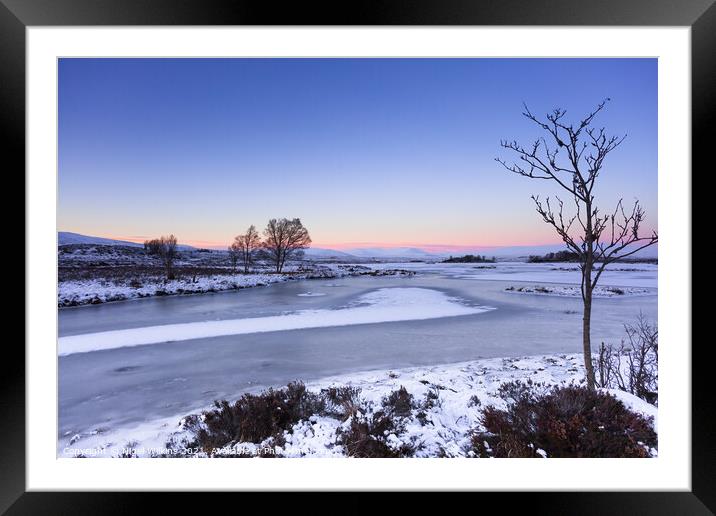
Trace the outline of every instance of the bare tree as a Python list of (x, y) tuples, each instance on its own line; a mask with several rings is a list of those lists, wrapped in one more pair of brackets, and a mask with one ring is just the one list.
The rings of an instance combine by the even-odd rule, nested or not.
[(510, 165), (500, 158), (496, 158), (507, 170), (529, 178), (555, 181), (571, 197), (575, 210), (573, 216), (565, 215), (563, 201), (557, 196), (554, 207), (548, 196), (543, 202), (538, 196), (532, 196), (537, 211), (544, 221), (553, 227), (568, 249), (576, 254), (581, 272), (581, 292), (583, 303), (583, 349), (588, 388), (595, 388), (595, 378), (591, 355), (591, 324), (592, 294), (601, 275), (607, 266), (658, 242), (657, 232), (643, 238), (638, 234), (645, 214), (637, 199), (629, 210), (625, 208), (622, 199), (618, 201), (613, 212), (603, 214), (596, 205), (593, 190), (607, 156), (623, 142), (626, 137), (608, 136), (603, 128), (597, 129), (591, 126), (595, 116), (606, 106), (606, 99), (575, 125), (564, 121), (566, 111), (558, 107), (541, 120), (524, 105), (524, 116), (545, 131), (545, 136), (538, 139), (529, 147), (523, 147), (515, 141), (501, 141), (501, 146), (517, 154), (518, 161)]
[(232, 244), (228, 246), (228, 253), (233, 273), (234, 271), (235, 273), (238, 260), (239, 260), (240, 248), (239, 244), (235, 240)]
[(624, 324), (627, 340), (622, 340), (619, 345), (600, 343), (597, 367), (599, 373), (598, 386), (605, 388), (616, 388), (633, 394), (652, 404), (658, 404), (658, 330), (656, 325), (651, 323), (641, 313), (634, 324)]
[[(240, 260), (243, 265), (245, 274), (249, 272), (249, 266), (253, 263), (254, 255), (261, 245), (261, 239), (254, 225), (251, 225), (244, 234), (235, 237), (234, 241), (229, 248), (230, 258), (235, 269), (236, 261)], [(233, 252), (236, 257), (231, 257)]]
[(311, 239), (307, 230), (298, 218), (290, 219), (283, 218), (281, 219), (270, 219), (264, 231), (264, 242), (263, 246), (267, 251), (272, 261), (274, 262), (277, 274), (281, 272), (287, 259), (296, 256), (303, 249), (307, 248), (311, 244)]
[(167, 237), (162, 235), (158, 240), (158, 254), (165, 268), (167, 279), (170, 280), (175, 278), (174, 269), (174, 262), (177, 256), (177, 238), (172, 234)]
[(160, 243), (159, 239), (154, 239), (150, 240), (146, 240), (144, 243), (144, 249), (148, 254), (153, 255), (158, 255), (159, 253)]

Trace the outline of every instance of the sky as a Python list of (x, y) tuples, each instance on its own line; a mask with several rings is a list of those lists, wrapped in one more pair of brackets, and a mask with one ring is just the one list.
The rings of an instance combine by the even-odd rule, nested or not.
[(553, 244), (560, 241), (534, 210), (530, 196), (561, 194), (555, 182), (528, 179), (506, 171), (494, 158), (514, 159), (513, 153), (500, 147), (500, 139), (516, 140), (528, 147), (543, 131), (521, 115), (524, 101), (535, 114), (543, 115), (558, 106), (567, 110), (566, 120), (576, 122), (606, 97), (612, 99), (594, 122), (610, 134), (627, 135), (625, 142), (607, 158), (594, 195), (603, 212), (610, 211), (620, 197), (629, 204), (638, 198), (646, 211), (645, 232), (657, 228), (657, 59), (165, 59), (63, 59), (59, 61), (58, 155), (59, 173), (58, 230), (135, 241), (172, 233), (183, 243), (204, 247), (224, 247), (253, 223), (260, 231), (270, 218), (299, 217), (310, 232), (314, 246), (341, 249), (368, 246), (463, 247)]

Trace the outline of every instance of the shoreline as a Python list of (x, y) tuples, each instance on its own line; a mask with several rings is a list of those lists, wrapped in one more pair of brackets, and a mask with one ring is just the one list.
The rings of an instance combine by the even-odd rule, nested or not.
[[(334, 279), (363, 276), (413, 276), (426, 272), (439, 271), (444, 264), (401, 262), (391, 262), (364, 264), (348, 263), (327, 263), (313, 262), (308, 265), (287, 267), (288, 271), (280, 273), (271, 272), (266, 268), (247, 273), (208, 274), (204, 276), (193, 275), (169, 281), (157, 274), (140, 273), (117, 279), (104, 276), (88, 279), (68, 279), (57, 282), (58, 309), (62, 309), (156, 297), (183, 296), (225, 292), (267, 286), (276, 283), (314, 279)], [(577, 297), (571, 287), (576, 280), (567, 277), (555, 278), (546, 276), (551, 273), (561, 275), (576, 271), (564, 268), (553, 268), (526, 275), (525, 266), (544, 267), (545, 264), (529, 264), (525, 262), (498, 262), (502, 267), (519, 269), (518, 274), (503, 274), (498, 271), (476, 267), (481, 273), (474, 275), (471, 266), (461, 275), (455, 276), (468, 280), (515, 282), (521, 287), (505, 288), (505, 292), (560, 297)], [(658, 287), (647, 282), (625, 282), (613, 277), (616, 281), (608, 280), (598, 287), (596, 298), (615, 298), (657, 295)], [(611, 274), (630, 273), (632, 270), (608, 269)], [(639, 272), (650, 273), (657, 270), (656, 265), (648, 264), (652, 267)], [(464, 264), (446, 264), (459, 270)], [(532, 288), (524, 287), (531, 282)], [(543, 288), (551, 292), (540, 292)]]
[[(505, 402), (496, 393), (501, 384), (516, 380), (528, 380), (548, 386), (581, 385), (584, 381), (582, 354), (561, 354), (479, 359), (448, 364), (394, 369), (380, 369), (326, 377), (306, 383), (306, 389), (311, 392), (341, 386), (358, 388), (368, 416), (381, 408), (381, 400), (402, 386), (417, 400), (435, 399), (430, 408), (416, 409), (406, 418), (404, 431), (390, 438), (398, 446), (420, 443), (415, 457), (469, 457), (468, 444), (472, 430), (480, 425), (480, 409), (488, 405), (504, 408)], [(114, 429), (96, 428), (58, 436), (57, 457), (74, 458), (79, 452), (85, 457), (118, 457), (122, 456), (149, 457), (166, 456), (167, 450), (178, 449), (193, 436), (186, 423), (212, 406), (207, 406), (190, 413), (152, 420), (134, 426)], [(237, 442), (223, 452), (219, 450), (214, 456), (235, 454), (237, 448), (248, 454), (257, 456), (270, 447), (281, 458), (322, 457), (346, 457), (345, 450), (337, 441), (337, 430), (346, 424), (331, 416), (315, 415), (297, 423), (283, 435), (283, 443), (277, 445), (271, 442)], [(606, 392), (614, 396), (628, 408), (647, 417), (653, 417), (653, 429), (658, 432), (657, 408), (628, 393), (611, 389)], [(237, 393), (226, 401), (233, 402), (244, 394), (263, 392), (269, 387), (264, 387)], [(206, 453), (196, 452), (181, 456), (206, 457)]]
[(361, 265), (352, 264), (348, 265), (338, 264), (324, 265), (313, 264), (309, 270), (298, 270), (279, 273), (268, 272), (240, 273), (229, 273), (225, 275), (213, 275), (192, 280), (188, 278), (184, 279), (166, 280), (148, 276), (140, 286), (132, 286), (130, 282), (112, 282), (105, 278), (94, 278), (90, 280), (73, 280), (59, 281), (57, 289), (58, 310), (156, 297), (183, 296), (227, 292), (259, 287), (266, 287), (276, 283), (304, 280), (338, 279), (346, 277), (369, 276), (414, 276), (415, 272), (402, 269), (377, 269)]

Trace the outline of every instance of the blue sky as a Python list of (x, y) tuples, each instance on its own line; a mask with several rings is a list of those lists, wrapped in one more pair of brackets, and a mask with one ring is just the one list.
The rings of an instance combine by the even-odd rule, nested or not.
[(657, 228), (657, 61), (653, 59), (61, 59), (59, 63), (59, 230), (137, 240), (174, 232), (183, 243), (223, 246), (251, 223), (261, 229), (270, 217), (301, 217), (317, 246), (338, 248), (364, 245), (530, 245), (558, 241), (534, 211), (530, 195), (560, 193), (555, 183), (525, 179), (503, 170), (494, 157), (512, 158), (499, 144), (500, 139), (515, 139), (528, 145), (541, 131), (521, 115), (523, 100), (538, 115), (558, 106), (567, 109), (567, 118), (575, 121), (607, 96), (613, 99), (595, 122), (615, 134), (628, 134), (626, 141), (608, 158), (596, 193), (606, 212), (621, 196), (628, 202), (638, 197), (647, 211), (646, 229)]

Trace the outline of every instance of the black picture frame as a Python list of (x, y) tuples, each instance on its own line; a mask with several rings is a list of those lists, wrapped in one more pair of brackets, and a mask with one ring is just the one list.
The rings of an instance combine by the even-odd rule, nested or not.
[[(707, 140), (714, 118), (714, 99), (716, 92), (716, 7), (713, 0), (529, 0), (423, 0), (364, 3), (319, 2), (278, 4), (237, 0), (0, 0), (0, 105), (5, 176), (24, 177), (25, 159), (25, 29), (30, 26), (137, 25), (460, 25), (691, 26), (692, 64), (692, 170), (708, 171), (714, 167), (709, 159), (712, 145)], [(688, 492), (595, 493), (480, 493), (481, 497), (504, 503), (537, 513), (558, 514), (713, 514), (716, 509), (716, 447), (712, 422), (714, 410), (709, 338), (692, 345), (692, 490)], [(160, 496), (137, 493), (27, 493), (25, 486), (25, 367), (25, 354), (15, 339), (7, 339), (4, 347), (6, 366), (1, 376), (0, 409), (6, 420), (0, 427), (3, 450), (0, 460), (0, 511), (9, 514), (122, 514), (147, 506), (148, 498)], [(162, 496), (163, 513), (174, 510), (168, 504), (190, 511), (202, 506), (204, 502), (177, 492)], [(25, 267), (25, 276), (33, 273)]]

